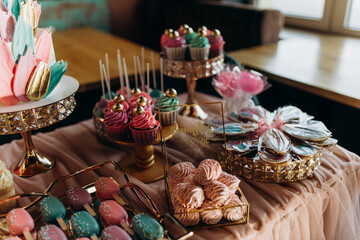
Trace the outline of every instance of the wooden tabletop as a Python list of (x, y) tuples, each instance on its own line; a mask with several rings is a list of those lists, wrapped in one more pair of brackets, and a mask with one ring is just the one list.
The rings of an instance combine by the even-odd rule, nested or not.
[[(91, 28), (78, 28), (68, 30), (55, 32), (53, 35), (53, 42), (55, 50), (56, 59), (58, 60), (62, 59), (68, 62), (68, 70), (66, 74), (76, 78), (80, 84), (79, 92), (100, 87), (100, 82), (99, 59), (102, 59), (105, 63), (105, 53), (109, 53), (109, 60), (110, 78), (114, 81), (119, 81), (119, 75), (117, 61), (117, 49), (120, 49), (122, 58), (126, 59), (128, 74), (130, 76), (134, 75), (133, 55), (141, 56), (141, 45), (135, 43), (125, 39)], [(146, 67), (146, 62), (150, 62), (150, 70), (151, 68), (151, 57), (150, 52), (154, 51), (155, 67), (157, 71), (159, 68), (159, 53), (151, 49), (145, 48), (145, 69)]]
[(311, 34), (295, 31), (293, 32), (289, 31), (282, 37), (286, 38), (276, 43), (270, 44), (237, 51), (231, 52), (229, 55), (239, 61), (247, 67), (257, 70), (266, 74), (269, 78), (287, 85), (304, 90), (323, 97), (360, 109), (360, 39), (348, 37), (315, 33)]

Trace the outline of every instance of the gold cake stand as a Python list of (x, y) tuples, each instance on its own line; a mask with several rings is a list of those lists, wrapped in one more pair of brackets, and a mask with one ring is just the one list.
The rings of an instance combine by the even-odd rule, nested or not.
[(107, 144), (110, 144), (114, 146), (130, 146), (135, 148), (135, 152), (130, 154), (126, 156), (120, 160), (119, 165), (130, 175), (140, 180), (145, 183), (153, 182), (163, 178), (164, 176), (164, 170), (162, 156), (161, 154), (156, 154), (154, 151), (154, 145), (159, 143), (163, 141), (167, 141), (175, 135), (178, 129), (178, 124), (176, 123), (166, 126), (162, 126), (163, 136), (161, 136), (160, 132), (160, 128), (157, 136), (157, 140), (151, 145), (139, 145), (132, 141), (131, 139), (126, 141), (116, 141), (109, 139), (107, 135), (106, 130), (104, 123), (103, 124), (104, 119), (96, 113), (96, 107), (93, 110), (93, 119), (97, 135), (100, 140), (101, 141)]
[(224, 55), (222, 54), (218, 56), (207, 60), (193, 61), (187, 61), (171, 60), (163, 57), (164, 69), (164, 74), (169, 77), (176, 78), (186, 79), (187, 85), (188, 95), (187, 99), (186, 104), (190, 104), (180, 110), (180, 114), (184, 116), (188, 116), (201, 119), (206, 119), (209, 115), (198, 105), (190, 105), (195, 103), (196, 81), (199, 79), (211, 77), (219, 73), (223, 68), (224, 59)]
[(68, 76), (64, 76), (60, 82), (50, 95), (45, 98), (35, 102), (22, 103), (11, 106), (0, 106), (0, 135), (15, 134), (21, 133), (24, 143), (24, 153), (20, 161), (12, 165), (11, 170), (13, 173), (21, 177), (30, 177), (50, 170), (55, 164), (55, 159), (52, 157), (46, 156), (38, 151), (33, 144), (31, 136), (32, 131), (52, 125), (63, 120), (71, 114), (75, 107), (76, 103), (74, 95), (80, 85), (77, 80)]

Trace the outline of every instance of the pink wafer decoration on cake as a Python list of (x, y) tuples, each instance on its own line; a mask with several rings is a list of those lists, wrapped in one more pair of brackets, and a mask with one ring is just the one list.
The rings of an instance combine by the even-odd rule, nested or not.
[(48, 28), (43, 31), (38, 38), (35, 43), (36, 61), (38, 62), (42, 61), (48, 64), (49, 62), (50, 55), (52, 44), (52, 33), (50, 28)]
[(183, 207), (193, 208), (197, 208), (201, 206), (205, 198), (203, 189), (201, 187), (192, 185), (185, 183), (179, 183), (174, 187), (172, 191), (172, 195), (175, 200), (180, 202)]
[(190, 174), (191, 172), (195, 170), (195, 166), (190, 162), (180, 162), (182, 163), (178, 163), (170, 168), (169, 172), (170, 174), (170, 178), (171, 178), (173, 182), (180, 183), (178, 182), (183, 182), (184, 178)]
[(220, 182), (216, 181), (214, 181), (204, 187), (204, 191), (206, 198), (207, 198), (212, 201), (212, 202), (218, 206), (222, 206), (227, 204), (230, 200), (231, 193), (229, 188), (224, 184)]
[(217, 207), (215, 204), (209, 201), (205, 201), (207, 202), (204, 202), (201, 208), (202, 210), (206, 210), (199, 213), (203, 222), (210, 225), (218, 223), (221, 219), (222, 219), (223, 215), (222, 209), (216, 209)]
[(239, 221), (246, 213), (246, 206), (237, 206), (243, 204), (242, 202), (236, 194), (232, 194), (229, 202), (226, 206), (229, 208), (224, 208), (223, 211), (224, 218), (225, 218), (230, 221)]
[(206, 185), (210, 183), (212, 180), (216, 180), (220, 175), (222, 173), (222, 169), (220, 164), (216, 161), (211, 159), (207, 159), (205, 160), (204, 160), (200, 163), (198, 168), (196, 171), (196, 175), (195, 177), (197, 182), (202, 185)]
[(231, 192), (234, 193), (238, 190), (240, 182), (240, 179), (233, 175), (229, 174), (225, 172), (222, 172), (218, 179), (216, 180), (223, 183), (227, 186), (228, 186)]

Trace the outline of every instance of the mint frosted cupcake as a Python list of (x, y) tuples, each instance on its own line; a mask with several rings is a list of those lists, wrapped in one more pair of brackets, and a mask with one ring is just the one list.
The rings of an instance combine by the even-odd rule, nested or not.
[(155, 109), (155, 113), (158, 113), (158, 109), (160, 109), (160, 116), (156, 115), (157, 120), (161, 119), (161, 121), (160, 121), (162, 125), (170, 125), (176, 122), (179, 109), (179, 107), (174, 107), (180, 104), (177, 95), (177, 91), (171, 88), (166, 90), (166, 94), (160, 97), (157, 102), (154, 109)]
[(209, 42), (206, 36), (208, 36), (207, 35), (206, 31), (203, 30), (198, 32), (198, 36), (192, 39), (190, 43), (189, 50), (190, 48), (190, 55), (192, 60), (206, 60), (209, 58), (210, 46)]
[(166, 54), (169, 59), (174, 60), (184, 60), (185, 58), (186, 48), (187, 48), (185, 40), (182, 36), (179, 36), (179, 33), (176, 31), (169, 33), (169, 38), (166, 45)]
[(190, 44), (191, 40), (197, 37), (196, 31), (195, 33), (191, 27), (188, 28), (184, 29), (183, 34), (183, 36), (186, 42), (186, 44)]

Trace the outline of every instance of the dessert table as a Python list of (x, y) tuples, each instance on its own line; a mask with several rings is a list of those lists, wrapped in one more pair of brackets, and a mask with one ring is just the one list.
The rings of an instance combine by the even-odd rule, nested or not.
[[(193, 239), (331, 239), (355, 239), (360, 238), (359, 210), (360, 178), (360, 157), (348, 151), (340, 146), (336, 146), (332, 155), (323, 154), (321, 165), (312, 179), (307, 179), (299, 182), (279, 184), (268, 184), (251, 181), (243, 181), (239, 184), (250, 204), (250, 219), (248, 224), (223, 227), (206, 230), (196, 230)], [(131, 148), (124, 146), (117, 148), (103, 145), (97, 141), (96, 135), (92, 120), (87, 120), (77, 124), (61, 128), (49, 133), (39, 133), (33, 137), (33, 142), (41, 152), (57, 157), (56, 167), (44, 174), (35, 176), (27, 179), (14, 176), (15, 186), (17, 193), (33, 191), (42, 192), (53, 179), (110, 159), (120, 161), (126, 152), (132, 152)], [(167, 145), (169, 158), (173, 161), (193, 161), (197, 159), (201, 159), (205, 152), (216, 156), (217, 152), (208, 146), (203, 146), (189, 135), (182, 133), (178, 139), (169, 141)], [(140, 185), (152, 198), (162, 213), (168, 211), (163, 180), (148, 184), (144, 184), (132, 178), (132, 181)], [(0, 146), (0, 159), (4, 161), (8, 168), (23, 152), (23, 141), (15, 141)], [(200, 120), (178, 116), (179, 127), (189, 126)], [(196, 96), (198, 102), (206, 102), (220, 100), (200, 93)], [(212, 116), (216, 109), (208, 105), (205, 110)], [(184, 103), (187, 95), (180, 95), (180, 103)], [(161, 151), (160, 145), (156, 145), (154, 151)]]

